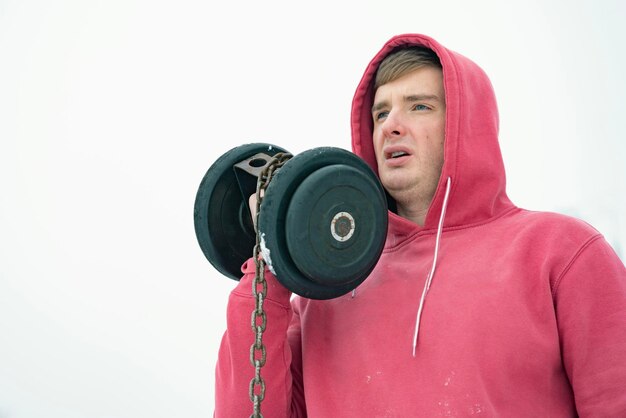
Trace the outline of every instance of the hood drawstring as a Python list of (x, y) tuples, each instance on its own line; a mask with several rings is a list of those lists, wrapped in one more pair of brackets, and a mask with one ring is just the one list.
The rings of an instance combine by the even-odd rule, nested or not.
[(438, 253), (446, 209), (447, 207), (449, 194), (451, 186), (451, 180), (448, 176), (446, 184), (446, 189), (437, 231), (435, 250), (431, 270), (427, 277), (424, 287), (419, 306), (417, 314), (416, 321), (413, 343), (413, 357), (415, 357), (416, 348), (420, 322), (426, 295), (430, 287), (434, 274), (438, 256)]

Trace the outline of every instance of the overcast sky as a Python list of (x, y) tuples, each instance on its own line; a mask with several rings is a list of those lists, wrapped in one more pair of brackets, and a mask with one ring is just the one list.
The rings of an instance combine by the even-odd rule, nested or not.
[(210, 165), (226, 150), (247, 142), (270, 142), (296, 153), (316, 146), (350, 147), (349, 112), (352, 95), (367, 63), (389, 37), (403, 32), (425, 33), (480, 64), (494, 83), (500, 109), (501, 143), (507, 169), (509, 197), (522, 208), (557, 211), (580, 217), (600, 230), (624, 260), (626, 248), (626, 154), (624, 100), (626, 93), (626, 7), (621, 0), (496, 1), (310, 1), (175, 1), (0, 0), (0, 418), (202, 418), (212, 415), (215, 359), (225, 322), (225, 303), (235, 282), (218, 274), (203, 256), (193, 231), (193, 203), (199, 182)]

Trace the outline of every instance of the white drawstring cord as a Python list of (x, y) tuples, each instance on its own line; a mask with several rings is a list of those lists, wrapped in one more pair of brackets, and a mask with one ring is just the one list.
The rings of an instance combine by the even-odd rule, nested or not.
[(450, 177), (447, 178), (446, 189), (442, 209), (439, 221), (434, 255), (432, 267), (425, 283), (418, 310), (416, 319), (416, 323), (413, 342), (413, 357), (415, 357), (416, 348), (418, 335), (422, 312), (426, 296), (431, 284), (437, 262), (440, 239), (442, 232), (445, 214), (447, 206), (450, 189), (451, 181)]

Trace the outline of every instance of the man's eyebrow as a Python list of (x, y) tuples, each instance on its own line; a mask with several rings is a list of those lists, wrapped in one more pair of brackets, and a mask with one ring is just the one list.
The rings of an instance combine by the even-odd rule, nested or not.
[(412, 102), (425, 100), (438, 101), (440, 100), (439, 96), (435, 95), (423, 94), (415, 94), (417, 95), (413, 95), (405, 96), (404, 99), (405, 102)]
[[(418, 101), (440, 101), (440, 97), (436, 95), (424, 94), (417, 94), (413, 95), (409, 95), (404, 97), (403, 101), (410, 103)], [(379, 110), (388, 106), (388, 101), (381, 101), (383, 102), (375, 103), (372, 107), (371, 112), (373, 113)]]
[(375, 103), (372, 107), (371, 112), (374, 113), (379, 110), (383, 108), (388, 106), (388, 104), (386, 101), (382, 101), (382, 102)]

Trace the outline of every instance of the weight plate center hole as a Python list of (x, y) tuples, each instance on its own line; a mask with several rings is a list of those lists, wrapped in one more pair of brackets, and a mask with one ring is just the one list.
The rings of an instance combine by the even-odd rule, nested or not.
[(355, 221), (353, 217), (350, 213), (346, 212), (339, 212), (335, 214), (331, 221), (330, 229), (332, 235), (335, 240), (340, 242), (344, 242), (348, 240), (353, 236), (355, 229)]

